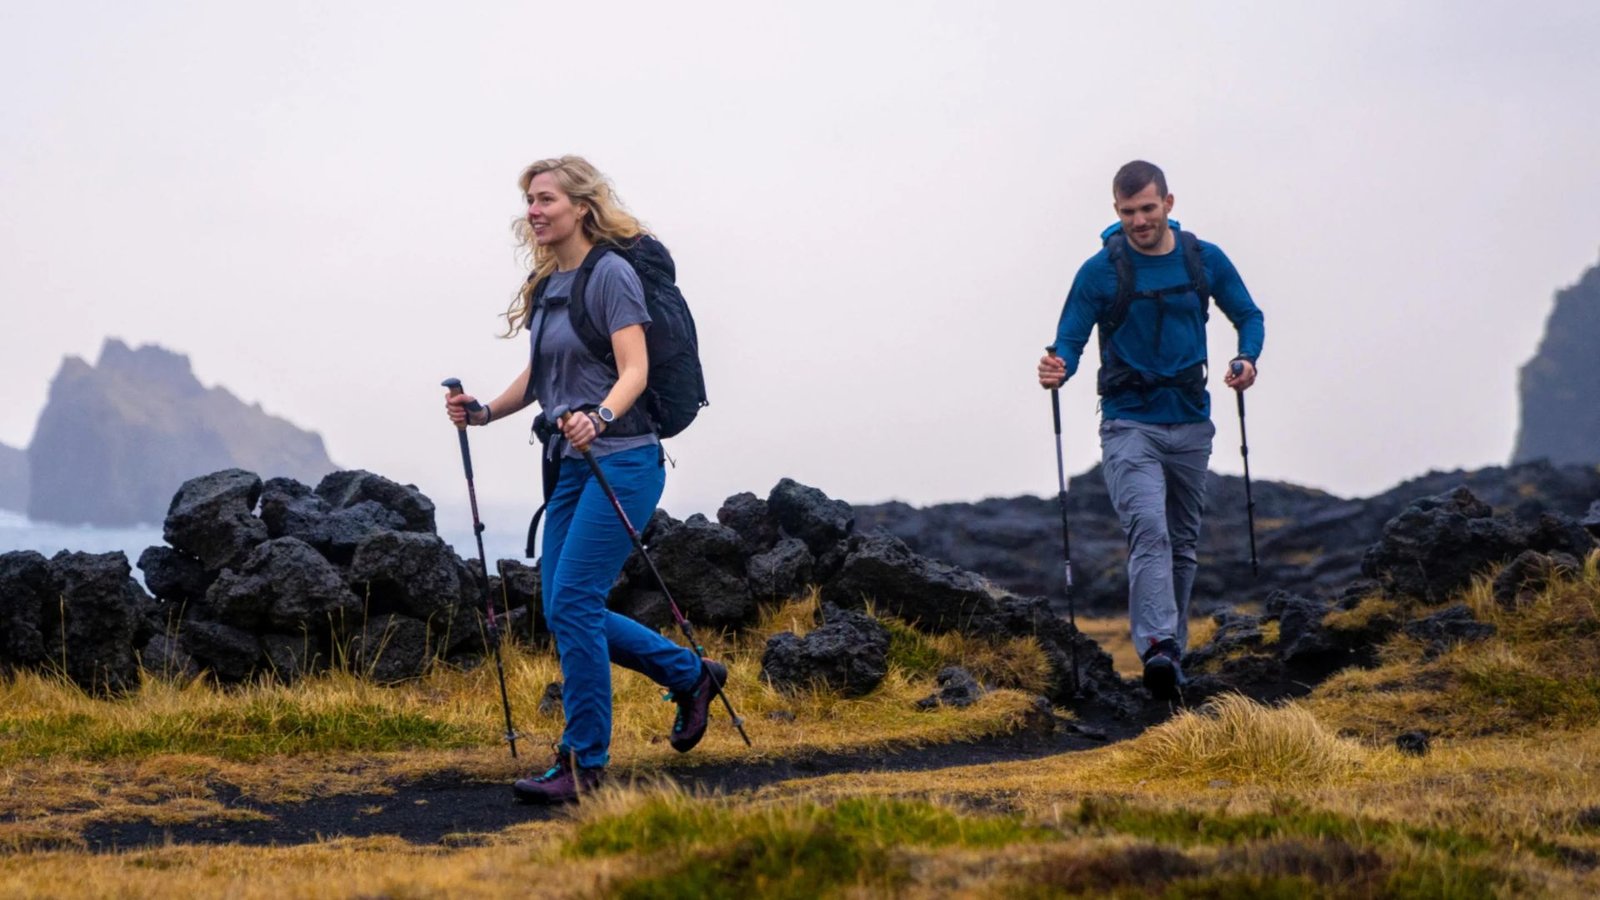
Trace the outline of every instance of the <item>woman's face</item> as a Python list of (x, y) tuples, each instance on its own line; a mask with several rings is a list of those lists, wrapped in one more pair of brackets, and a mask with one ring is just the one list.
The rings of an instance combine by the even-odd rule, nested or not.
[(548, 172), (541, 172), (530, 181), (528, 191), (525, 197), (528, 205), (526, 218), (533, 231), (537, 244), (542, 246), (560, 243), (579, 232), (581, 216), (587, 212), (576, 206), (558, 184), (553, 174)]

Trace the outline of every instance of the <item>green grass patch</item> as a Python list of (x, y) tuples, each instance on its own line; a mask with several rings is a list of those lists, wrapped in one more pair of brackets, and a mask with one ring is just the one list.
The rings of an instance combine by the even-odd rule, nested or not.
[(924, 634), (897, 620), (891, 618), (880, 620), (888, 630), (891, 639), (886, 660), (892, 666), (896, 666), (909, 675), (915, 677), (933, 677), (945, 664), (943, 655)]
[(622, 813), (601, 816), (580, 825), (566, 850), (576, 856), (631, 854), (657, 857), (663, 865), (642, 876), (613, 887), (620, 897), (815, 897), (831, 888), (850, 885), (890, 888), (906, 879), (905, 871), (891, 859), (890, 849), (902, 846), (941, 847), (994, 847), (1055, 839), (1058, 835), (1047, 829), (1026, 826), (1017, 818), (968, 816), (927, 802), (879, 798), (850, 798), (831, 805), (806, 803), (737, 812), (721, 802), (670, 795), (653, 796)]
[(1460, 675), (1464, 703), (1492, 710), (1496, 719), (1511, 721), (1499, 723), (1549, 728), (1587, 728), (1600, 718), (1600, 676), (1589, 674), (1557, 678), (1534, 671), (1525, 666), (1490, 663), (1466, 668)]
[[(1121, 802), (1085, 798), (1069, 822), (1082, 829), (1114, 832), (1179, 845), (1226, 845), (1283, 838), (1341, 841), (1358, 845), (1402, 845), (1437, 851), (1451, 858), (1475, 856), (1503, 851), (1508, 844), (1454, 830), (1368, 819), (1360, 819), (1311, 808), (1294, 801), (1279, 801), (1267, 812), (1231, 815), (1220, 812), (1189, 809), (1148, 809)], [(1558, 848), (1530, 837), (1517, 842), (1541, 856), (1559, 858)]]

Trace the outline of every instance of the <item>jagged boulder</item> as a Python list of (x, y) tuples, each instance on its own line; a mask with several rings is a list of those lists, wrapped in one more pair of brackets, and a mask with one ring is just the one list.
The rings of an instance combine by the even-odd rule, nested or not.
[(1493, 597), (1500, 606), (1513, 607), (1530, 602), (1556, 579), (1574, 577), (1581, 572), (1582, 564), (1577, 558), (1565, 553), (1544, 554), (1534, 550), (1525, 550), (1503, 568), (1493, 581)]
[(782, 538), (771, 549), (750, 556), (746, 565), (746, 576), (752, 593), (760, 600), (778, 600), (796, 596), (802, 593), (812, 578), (815, 559), (804, 542), (796, 538)]
[(328, 667), (329, 659), (321, 641), (306, 633), (297, 635), (269, 633), (261, 635), (263, 661), (275, 680), (284, 684), (291, 684), (307, 675), (322, 671)]
[(965, 708), (977, 702), (985, 692), (981, 684), (965, 669), (957, 666), (943, 668), (936, 676), (935, 680), (938, 688), (935, 693), (918, 701), (917, 706), (921, 709), (932, 709), (942, 706)]
[(48, 559), (33, 551), (14, 551), (0, 554), (0, 672), (18, 668), (32, 668), (40, 666), (47, 660), (45, 639), (41, 630), (44, 609), (55, 597), (54, 582)]
[(794, 691), (813, 686), (827, 687), (849, 697), (862, 696), (877, 688), (887, 673), (887, 657), (890, 640), (888, 628), (865, 614), (825, 605), (819, 612), (823, 623), (802, 638), (785, 631), (769, 639), (761, 660), (762, 677), (780, 691)]
[(262, 492), (262, 481), (255, 474), (239, 469), (226, 469), (186, 480), (172, 498), (164, 524), (163, 535), (169, 545), (199, 560), (206, 571), (215, 572), (238, 563), (256, 546), (268, 539), (267, 526), (252, 514)]
[[(1355, 582), (1336, 599), (1304, 596), (1281, 590), (1270, 594), (1260, 615), (1225, 610), (1212, 615), (1217, 627), (1209, 641), (1186, 654), (1184, 664), (1192, 680), (1184, 695), (1191, 705), (1224, 693), (1245, 693), (1265, 701), (1300, 695), (1335, 672), (1353, 666), (1367, 667), (1378, 663), (1378, 648), (1402, 627), (1401, 613), (1392, 604), (1356, 611), (1377, 590), (1374, 582)], [(1277, 622), (1277, 641), (1268, 642), (1265, 626)]]
[(1131, 690), (1116, 673), (1110, 655), (1056, 614), (1044, 598), (1015, 596), (998, 588), (979, 576), (915, 555), (897, 538), (882, 532), (852, 537), (838, 573), (821, 587), (822, 601), (843, 607), (860, 609), (869, 603), (923, 630), (935, 633), (954, 631), (995, 640), (1029, 637), (1036, 639), (1052, 668), (1051, 699), (1064, 704), (1097, 703), (1124, 713), (1136, 702)]
[(471, 581), (471, 572), (442, 539), (432, 534), (390, 531), (372, 535), (357, 548), (350, 567), (349, 580), (368, 615), (374, 618), (389, 614), (398, 614), (425, 623), (432, 645), (444, 654), (481, 635), (474, 607), (478, 591)]
[(53, 589), (59, 602), (49, 602), (43, 607), (42, 628), (47, 659), (62, 661), (66, 675), (83, 689), (98, 694), (118, 694), (138, 686), (138, 662), (134, 649), (148, 640), (146, 610), (154, 602), (131, 576), (131, 567), (123, 552), (96, 554), (63, 551), (50, 560)]
[[(696, 514), (679, 523), (659, 510), (652, 519), (646, 535), (650, 556), (686, 616), (695, 624), (716, 627), (740, 627), (753, 623), (757, 614), (757, 608), (746, 578), (746, 561), (738, 532)], [(635, 551), (623, 569), (631, 593), (650, 593), (660, 588), (642, 557)], [(624, 600), (615, 607), (621, 609), (636, 608), (640, 603)]]
[(191, 603), (203, 598), (218, 572), (209, 572), (198, 558), (168, 546), (152, 546), (142, 552), (136, 566), (142, 571), (147, 589), (157, 598), (179, 604)]
[(350, 641), (350, 658), (357, 672), (379, 683), (391, 684), (418, 677), (426, 671), (431, 659), (428, 625), (420, 620), (403, 615), (389, 614), (372, 618)]
[(831, 499), (821, 490), (798, 483), (788, 478), (783, 478), (774, 486), (767, 499), (768, 510), (783, 532), (802, 540), (814, 554), (821, 555), (853, 532), (855, 518), (851, 506), (843, 501)]
[(498, 575), (490, 580), (490, 593), (497, 601), (497, 611), (502, 618), (500, 625), (503, 633), (522, 635), (531, 640), (546, 640), (549, 636), (548, 625), (543, 614), (541, 572), (538, 567), (527, 565), (518, 560), (503, 559), (498, 561)]
[(158, 677), (178, 681), (192, 680), (200, 675), (202, 669), (183, 646), (182, 642), (176, 635), (162, 631), (154, 634), (139, 652), (139, 663), (143, 670)]
[(190, 619), (182, 623), (179, 640), (182, 650), (188, 653), (197, 665), (210, 672), (220, 683), (231, 684), (244, 682), (259, 672), (263, 650), (261, 640), (254, 632), (225, 623)]
[(203, 617), (258, 631), (264, 629), (287, 634), (315, 633), (324, 635), (361, 614), (361, 601), (345, 582), (339, 570), (307, 543), (292, 536), (269, 540), (255, 548), (237, 569), (225, 570), (207, 592), (198, 610)]
[(1458, 643), (1481, 641), (1494, 635), (1497, 630), (1493, 624), (1479, 621), (1466, 604), (1455, 604), (1437, 613), (1405, 625), (1404, 633), (1426, 645), (1425, 658), (1433, 658), (1445, 652)]
[(1495, 516), (1492, 509), (1463, 486), (1450, 492), (1417, 500), (1385, 526), (1381, 540), (1370, 547), (1363, 560), (1363, 574), (1379, 581), (1388, 593), (1439, 603), (1468, 586), (1472, 578), (1530, 548), (1545, 552), (1558, 551), (1580, 558), (1591, 550), (1593, 541), (1576, 522), (1561, 514), (1545, 513), (1531, 527), (1509, 516)]
[(853, 537), (839, 571), (820, 589), (823, 601), (847, 608), (860, 608), (869, 602), (917, 627), (936, 633), (960, 629), (975, 618), (991, 615), (996, 607), (995, 590), (983, 577), (915, 554), (900, 540), (883, 532)]
[(360, 543), (374, 534), (384, 531), (413, 530), (403, 514), (372, 499), (358, 499), (346, 506), (337, 507), (302, 483), (286, 478), (274, 478), (265, 483), (261, 499), (261, 516), (271, 538), (290, 536), (304, 541), (330, 560), (340, 565), (348, 565)]
[(413, 485), (402, 485), (364, 470), (343, 470), (329, 474), (320, 481), (314, 492), (334, 510), (350, 509), (369, 501), (398, 515), (404, 523), (402, 530), (430, 534), (436, 531), (434, 504)]
[(751, 556), (762, 553), (774, 546), (780, 538), (780, 527), (770, 513), (768, 503), (751, 492), (743, 492), (729, 497), (717, 511), (717, 519), (719, 523), (734, 530), (739, 536), (745, 553)]

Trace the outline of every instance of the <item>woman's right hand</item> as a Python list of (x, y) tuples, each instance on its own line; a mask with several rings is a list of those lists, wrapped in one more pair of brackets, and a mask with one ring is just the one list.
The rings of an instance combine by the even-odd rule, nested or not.
[[(447, 415), (453, 424), (459, 428), (464, 427), (470, 423), (466, 407), (476, 403), (474, 396), (464, 393), (447, 394), (446, 401), (446, 407)], [(482, 418), (481, 414), (472, 418)]]

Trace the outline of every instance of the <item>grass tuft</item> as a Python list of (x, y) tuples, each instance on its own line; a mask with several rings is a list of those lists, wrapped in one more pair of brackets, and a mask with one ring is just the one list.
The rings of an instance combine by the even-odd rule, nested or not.
[(1231, 694), (1214, 699), (1196, 712), (1186, 710), (1135, 739), (1112, 756), (1112, 765), (1126, 776), (1189, 779), (1222, 779), (1245, 783), (1323, 783), (1346, 776), (1358, 767), (1367, 753), (1356, 743), (1333, 735), (1308, 710), (1292, 704), (1267, 708), (1241, 695)]

